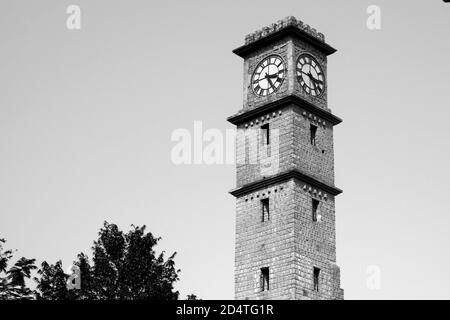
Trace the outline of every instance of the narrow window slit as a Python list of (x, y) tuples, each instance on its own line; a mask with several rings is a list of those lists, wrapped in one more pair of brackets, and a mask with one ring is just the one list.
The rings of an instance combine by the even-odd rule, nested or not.
[(269, 202), (269, 198), (264, 198), (266, 199), (261, 199), (262, 212), (262, 216), (261, 218), (262, 222), (267, 221), (270, 219)]
[(261, 268), (261, 291), (268, 291), (269, 289), (269, 275), (270, 275), (269, 271), (269, 267), (263, 267), (265, 268)]

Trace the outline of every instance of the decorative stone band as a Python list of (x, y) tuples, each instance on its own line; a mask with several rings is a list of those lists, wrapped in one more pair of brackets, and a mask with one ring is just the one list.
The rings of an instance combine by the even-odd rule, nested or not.
[(237, 125), (250, 121), (257, 117), (261, 116), (280, 109), (281, 108), (292, 104), (306, 111), (302, 112), (303, 116), (312, 117), (316, 115), (322, 119), (323, 119), (322, 124), (325, 125), (327, 121), (333, 125), (336, 125), (342, 122), (342, 119), (323, 109), (319, 108), (303, 99), (298, 97), (294, 95), (290, 95), (283, 98), (251, 110), (242, 112), (229, 117), (227, 119), (231, 124)]
[(268, 178), (264, 178), (258, 181), (250, 183), (239, 188), (229, 191), (233, 196), (238, 197), (242, 196), (254, 191), (265, 188), (271, 185), (282, 182), (292, 179), (296, 179), (303, 182), (308, 184), (315, 188), (319, 189), (334, 196), (339, 195), (343, 191), (340, 189), (326, 184), (297, 170), (292, 170)]
[(246, 124), (244, 125), (246, 129), (249, 128), (253, 127), (254, 125), (257, 126), (260, 124), (264, 124), (265, 123), (270, 122), (271, 118), (275, 118), (282, 115), (282, 111), (280, 110), (276, 111), (278, 112), (274, 112), (266, 114), (260, 117), (257, 117), (248, 123), (244, 123)]
[(244, 45), (232, 51), (236, 54), (243, 57), (256, 50), (277, 41), (282, 38), (288, 36), (292, 36), (312, 45), (325, 54), (329, 55), (337, 51), (334, 48), (325, 43), (324, 35), (318, 32), (314, 29), (300, 21), (298, 21), (293, 17), (289, 17), (272, 24), (246, 36)]
[(252, 201), (255, 199), (263, 199), (267, 198), (272, 194), (282, 194), (282, 192), (284, 189), (284, 185), (282, 184), (278, 184), (278, 185), (271, 188), (266, 188), (264, 192), (257, 191), (253, 193), (247, 194), (245, 197), (245, 202)]

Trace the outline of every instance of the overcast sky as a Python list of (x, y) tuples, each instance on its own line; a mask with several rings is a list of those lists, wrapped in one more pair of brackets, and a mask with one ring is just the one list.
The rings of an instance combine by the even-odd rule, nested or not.
[[(177, 252), (176, 265), (183, 270), (177, 287), (183, 296), (192, 292), (204, 299), (232, 299), (234, 295), (234, 239), (235, 201), (227, 192), (235, 186), (235, 169), (233, 165), (174, 165), (171, 160), (171, 133), (178, 128), (193, 130), (194, 120), (202, 120), (204, 128), (231, 129), (225, 118), (242, 108), (242, 59), (230, 51), (243, 44), (244, 35), (291, 14), (324, 33), (328, 42), (339, 50), (328, 59), (329, 108), (345, 121), (335, 128), (336, 185), (345, 191), (336, 199), (337, 235), (337, 257), (346, 299), (450, 298), (450, 205), (448, 200), (450, 172), (449, 86), (450, 72), (449, 56), (450, 5), (441, 1), (360, 1), (286, 1), (133, 1), (0, 0), (0, 236), (8, 240), (7, 246), (19, 249), (18, 255), (54, 262), (61, 258), (66, 268), (81, 250), (90, 255), (90, 248), (104, 219), (128, 231), (130, 224), (145, 225), (154, 235), (164, 237), (157, 249)], [(68, 30), (66, 9), (69, 4), (78, 4), (82, 12), (81, 30)], [(366, 8), (372, 4), (381, 6), (382, 30), (368, 30)], [(381, 287), (377, 291), (368, 289), (366, 269), (373, 264), (381, 269)]]

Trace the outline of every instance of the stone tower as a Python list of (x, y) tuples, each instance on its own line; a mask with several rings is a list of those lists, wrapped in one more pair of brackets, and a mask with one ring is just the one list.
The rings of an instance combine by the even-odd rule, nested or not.
[(340, 270), (336, 263), (335, 206), (335, 196), (343, 192), (334, 186), (333, 126), (343, 121), (331, 113), (327, 103), (327, 56), (335, 52), (334, 48), (325, 43), (324, 35), (293, 17), (289, 17), (246, 36), (244, 45), (232, 51), (244, 59), (244, 108), (227, 120), (237, 126), (236, 152), (237, 186), (230, 193), (236, 197), (235, 299), (343, 299), (343, 291), (340, 287)]

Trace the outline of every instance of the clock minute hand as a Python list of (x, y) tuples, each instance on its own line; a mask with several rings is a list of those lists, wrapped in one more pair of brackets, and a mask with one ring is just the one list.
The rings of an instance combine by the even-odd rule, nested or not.
[(303, 71), (300, 72), (302, 73), (309, 77), (309, 78), (313, 78), (312, 74), (309, 72), (308, 73)]
[(312, 75), (310, 71), (307, 73), (302, 71), (303, 74), (307, 75), (310, 80), (310, 82), (313, 86), (314, 88), (312, 89), (316, 90), (315, 79)]
[(314, 80), (313, 82), (314, 78), (310, 76), (311, 81), (311, 85), (312, 84), (314, 88), (312, 89), (316, 90), (317, 86), (316, 85)]

